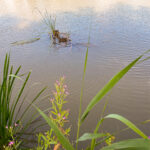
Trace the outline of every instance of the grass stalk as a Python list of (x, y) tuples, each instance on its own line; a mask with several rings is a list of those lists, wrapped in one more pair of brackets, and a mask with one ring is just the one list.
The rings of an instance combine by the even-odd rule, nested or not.
[(81, 118), (82, 108), (83, 98), (84, 84), (86, 72), (87, 65), (88, 55), (88, 51), (89, 47), (88, 47), (90, 43), (90, 38), (92, 23), (92, 21), (91, 21), (89, 30), (88, 43), (86, 54), (84, 64), (84, 69), (82, 79), (81, 89), (80, 96), (80, 102), (79, 109), (78, 120), (77, 129), (76, 142), (77, 140), (76, 145), (76, 150), (78, 149), (78, 140), (80, 132), (81, 122)]

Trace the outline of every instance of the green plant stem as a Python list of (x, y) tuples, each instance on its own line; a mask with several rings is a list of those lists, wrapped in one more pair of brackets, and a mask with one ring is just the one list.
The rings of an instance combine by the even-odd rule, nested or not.
[[(80, 96), (80, 105), (79, 109), (78, 122), (77, 134), (76, 139), (77, 140), (76, 145), (76, 150), (78, 149), (78, 140), (80, 132), (81, 122), (81, 117), (82, 109), (83, 97), (84, 83), (86, 72), (87, 63), (88, 55), (88, 48), (87, 46), (86, 57), (85, 56), (84, 70), (82, 80), (82, 84)], [(88, 46), (90, 43), (90, 34), (92, 22), (90, 24), (89, 36), (88, 39)]]
[[(82, 84), (81, 92), (80, 97), (80, 105), (79, 110), (78, 123), (77, 135), (76, 139), (80, 138), (79, 137), (81, 122), (81, 118), (80, 120), (81, 116), (82, 109), (83, 95), (84, 84), (86, 69), (87, 60), (88, 52), (88, 47), (87, 49), (85, 61), (84, 70)], [(77, 140), (76, 146), (76, 150), (78, 149), (78, 142)]]

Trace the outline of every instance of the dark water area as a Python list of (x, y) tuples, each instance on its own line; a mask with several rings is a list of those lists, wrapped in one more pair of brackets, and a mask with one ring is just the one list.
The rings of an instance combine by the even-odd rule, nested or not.
[[(90, 42), (86, 76), (84, 93), (83, 97), (84, 109), (92, 98), (111, 78), (114, 75), (134, 59), (145, 51), (150, 49), (150, 2), (147, 0), (139, 0), (138, 2), (133, 0), (110, 0), (106, 1), (98, 0), (86, 0), (82, 1), (76, 0), (20, 0), (0, 0), (0, 66), (2, 66), (6, 51), (11, 53), (11, 61), (16, 66), (22, 65), (23, 73), (32, 70), (29, 86), (33, 84), (38, 83), (29, 93), (29, 99), (33, 97), (38, 90), (45, 85), (48, 86), (47, 95), (54, 88), (53, 83), (60, 77), (64, 75), (66, 76), (66, 82), (69, 88), (68, 103), (66, 107), (70, 109), (70, 123), (72, 127), (71, 136), (70, 140), (74, 140), (76, 136), (77, 122), (81, 85), (82, 76), (86, 51), (86, 47), (88, 40), (89, 32), (90, 30)], [(81, 128), (81, 135), (85, 132), (92, 132), (95, 127), (103, 108), (105, 101), (108, 100), (108, 105), (105, 114), (113, 113), (117, 113), (127, 118), (136, 124), (139, 124), (143, 121), (149, 119), (150, 93), (150, 60), (149, 60), (135, 66), (92, 111), (89, 115)], [(67, 46), (51, 46), (48, 34), (48, 30), (43, 22), (41, 17), (37, 10), (37, 9), (44, 13), (46, 9), (50, 15), (56, 16), (56, 27), (61, 31), (70, 33), (71, 40), (71, 45)], [(106, 120), (101, 131), (110, 132), (118, 131), (126, 127), (117, 121), (111, 120)], [(29, 39), (39, 37), (41, 39), (33, 43), (16, 46), (12, 46), (10, 43), (17, 41)], [(123, 132), (116, 137), (116, 140), (137, 137), (139, 137), (131, 132)], [(150, 130), (149, 123), (145, 125), (137, 125), (148, 135), (150, 135)], [(50, 104), (48, 100), (43, 100), (39, 106), (44, 109), (47, 108)]]

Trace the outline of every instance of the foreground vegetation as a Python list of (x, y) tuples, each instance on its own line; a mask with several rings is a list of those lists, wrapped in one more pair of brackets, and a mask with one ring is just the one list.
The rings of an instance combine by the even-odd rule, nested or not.
[[(3, 72), (2, 79), (0, 83), (0, 148), (10, 150), (24, 149), (25, 141), (20, 137), (24, 136), (25, 131), (31, 126), (37, 117), (40, 114), (43, 117), (50, 127), (50, 129), (44, 133), (37, 133), (37, 146), (35, 146), (31, 149), (43, 150), (50, 149), (56, 150), (61, 149), (72, 150), (79, 149), (78, 144), (80, 142), (88, 140), (91, 140), (90, 145), (85, 149), (90, 150), (98, 149), (96, 148), (104, 142), (106, 146), (101, 148), (101, 150), (139, 150), (150, 150), (150, 141), (149, 137), (130, 121), (123, 117), (117, 114), (110, 114), (104, 117), (102, 112), (101, 117), (96, 126), (97, 127), (93, 127), (93, 133), (86, 133), (80, 136), (80, 127), (94, 107), (120, 80), (133, 66), (144, 61), (148, 59), (149, 57), (142, 59), (149, 50), (144, 53), (137, 58), (115, 75), (96, 95), (90, 102), (84, 111), (82, 109), (82, 105), (83, 99), (82, 99), (84, 84), (84, 80), (86, 72), (87, 61), (88, 57), (88, 49), (87, 49), (84, 68), (81, 93), (80, 100), (80, 106), (79, 111), (77, 137), (73, 144), (69, 140), (70, 126), (66, 128), (66, 124), (68, 121), (69, 110), (65, 110), (63, 106), (67, 103), (66, 98), (69, 93), (67, 87), (64, 82), (65, 77), (61, 77), (59, 81), (56, 81), (55, 86), (56, 91), (53, 91), (53, 96), (50, 100), (51, 106), (48, 115), (47, 115), (37, 107), (34, 103), (40, 96), (44, 92), (45, 88), (41, 90), (22, 112), (23, 105), (26, 100), (26, 96), (22, 99), (22, 95), (27, 83), (31, 73), (29, 72), (25, 78), (16, 96), (13, 99), (13, 90), (15, 83), (16, 79), (21, 81), (24, 75), (19, 74), (21, 67), (20, 65), (14, 73), (14, 67), (10, 65), (10, 56), (6, 53)], [(107, 119), (116, 119), (120, 121), (126, 125), (130, 129), (142, 138), (134, 139), (130, 139), (114, 143), (115, 135), (110, 133), (104, 133), (106, 132), (99, 133), (99, 129), (103, 123)], [(29, 120), (22, 124), (24, 118), (31, 106), (35, 108), (39, 114), (37, 114), (33, 114)], [(106, 108), (107, 103), (104, 107), (103, 112), (104, 112)]]

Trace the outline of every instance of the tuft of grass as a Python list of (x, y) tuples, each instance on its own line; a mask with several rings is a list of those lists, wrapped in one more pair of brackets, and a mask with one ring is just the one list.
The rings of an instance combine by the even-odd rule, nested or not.
[(45, 24), (49, 32), (51, 39), (52, 41), (53, 39), (53, 35), (55, 34), (56, 26), (56, 17), (50, 15), (47, 11), (46, 9), (45, 12), (46, 13), (42, 13), (38, 8), (37, 10), (42, 18), (43, 23)]
[(13, 138), (14, 136), (16, 140), (18, 132), (23, 134), (23, 132), (27, 124), (30, 125), (30, 122), (26, 122), (26, 123), (23, 127), (21, 124), (26, 113), (30, 108), (32, 103), (34, 103), (39, 97), (43, 92), (46, 89), (44, 88), (37, 94), (33, 100), (31, 100), (25, 111), (21, 112), (19, 111), (21, 117), (16, 117), (17, 107), (20, 111), (21, 106), (22, 108), (23, 103), (20, 104), (21, 98), (22, 100), (22, 95), (31, 74), (31, 72), (28, 73), (24, 80), (22, 85), (17, 93), (16, 97), (13, 99), (12, 100), (13, 87), (14, 89), (16, 79), (20, 79), (19, 73), (21, 69), (21, 66), (19, 66), (14, 72), (14, 67), (11, 65), (10, 67), (10, 55), (8, 54), (6, 54), (3, 70), (2, 80), (0, 82), (0, 147), (3, 147), (8, 145), (12, 138), (12, 136), (9, 131), (9, 129), (12, 129), (13, 131)]

